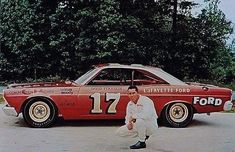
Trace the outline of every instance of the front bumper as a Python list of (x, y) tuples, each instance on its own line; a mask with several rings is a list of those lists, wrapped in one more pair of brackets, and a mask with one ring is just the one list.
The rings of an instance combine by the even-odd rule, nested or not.
[(18, 114), (15, 109), (14, 107), (10, 107), (9, 105), (6, 105), (2, 107), (2, 109), (6, 115), (10, 116), (14, 116), (17, 117), (18, 115)]

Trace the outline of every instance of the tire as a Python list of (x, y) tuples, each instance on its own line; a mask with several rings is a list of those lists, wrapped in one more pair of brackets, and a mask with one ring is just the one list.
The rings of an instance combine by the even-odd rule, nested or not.
[(41, 97), (36, 97), (38, 98), (33, 98), (29, 100), (26, 104), (23, 109), (23, 116), (26, 123), (31, 127), (38, 128), (42, 128), (49, 127), (54, 124), (57, 118), (58, 114), (56, 106), (52, 103), (49, 99)]
[(167, 124), (171, 127), (178, 128), (182, 128), (188, 126), (188, 124), (192, 121), (193, 117), (193, 109), (191, 105), (184, 103), (172, 103), (167, 105), (164, 111), (164, 119)]

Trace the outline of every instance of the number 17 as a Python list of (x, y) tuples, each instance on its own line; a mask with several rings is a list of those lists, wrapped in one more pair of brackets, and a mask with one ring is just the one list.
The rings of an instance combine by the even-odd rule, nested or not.
[[(116, 107), (120, 99), (120, 93), (106, 93), (105, 96), (105, 102), (113, 102), (108, 106), (107, 113), (114, 114), (116, 113)], [(99, 93), (95, 93), (91, 95), (90, 96), (91, 100), (92, 98), (93, 106), (91, 112), (92, 113), (102, 113), (101, 104), (101, 94)]]

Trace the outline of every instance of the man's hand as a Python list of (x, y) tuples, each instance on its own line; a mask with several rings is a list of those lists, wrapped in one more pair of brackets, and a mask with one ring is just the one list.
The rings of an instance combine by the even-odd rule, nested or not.
[(134, 129), (133, 128), (133, 123), (135, 123), (136, 119), (134, 119), (131, 115), (129, 118), (129, 122), (127, 126), (128, 130)]
[(136, 119), (131, 116), (130, 115), (129, 122), (130, 123), (135, 123), (136, 121)]
[(127, 126), (128, 130), (134, 129), (133, 128), (133, 123), (131, 122), (130, 123), (129, 122)]

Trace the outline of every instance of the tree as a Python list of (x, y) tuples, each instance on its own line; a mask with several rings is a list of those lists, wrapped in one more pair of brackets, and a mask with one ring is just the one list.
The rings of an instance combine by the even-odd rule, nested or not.
[[(226, 20), (225, 16), (222, 11), (218, 9), (218, 5), (219, 1), (214, 0), (209, 3), (207, 8), (202, 10), (202, 13), (195, 17), (190, 13), (192, 6), (196, 5), (193, 3), (185, 3), (181, 10), (177, 15), (177, 26), (176, 32), (173, 37), (175, 41), (175, 45), (170, 49), (175, 49), (175, 51), (171, 51), (172, 61), (170, 66), (175, 68), (171, 72), (181, 78), (194, 80), (197, 79), (211, 79), (213, 78), (220, 81), (225, 77), (226, 69), (231, 62), (231, 58), (228, 47), (226, 45), (226, 40), (231, 33), (232, 29), (231, 22)], [(183, 8), (185, 9), (183, 12)]]
[[(47, 50), (48, 51), (47, 43), (48, 37), (50, 33), (50, 25), (48, 22), (47, 14), (54, 12), (49, 6), (55, 6), (51, 2), (43, 1), (8, 1), (2, 2), (1, 9), (2, 9), (1, 22), (1, 47), (2, 61), (7, 61), (9, 68), (4, 75), (7, 75), (8, 79), (17, 79), (21, 80), (23, 78), (33, 78), (34, 74), (37, 69), (41, 70), (41, 75), (38, 71), (39, 76), (46, 76), (50, 71), (45, 70), (51, 67), (50, 66)], [(0, 62), (3, 64), (5, 62)]]
[(230, 51), (226, 44), (226, 40), (230, 37), (229, 36), (233, 31), (232, 25), (231, 21), (227, 21), (225, 14), (218, 8), (219, 0), (214, 0), (209, 3), (209, 4), (207, 9), (203, 11), (203, 12), (199, 18), (201, 20), (200, 24), (201, 24), (203, 30), (201, 30), (200, 35), (202, 46), (201, 50), (204, 56), (204, 67), (209, 70), (208, 71), (208, 75), (204, 77), (209, 79), (213, 78), (219, 81), (226, 77), (226, 72), (231, 65), (231, 59)]
[(3, 2), (1, 6), (2, 11), (1, 20), (1, 48), (1, 54), (2, 60), (1, 65), (3, 68), (6, 61), (11, 70), (6, 70), (4, 74), (5, 75), (10, 76), (7, 78), (13, 79), (14, 77), (18, 78), (25, 72), (24, 68), (25, 70), (29, 64), (27, 56), (31, 53), (32, 53), (28, 47), (28, 46), (36, 44), (30, 39), (33, 34), (32, 28), (30, 27), (31, 23), (30, 19), (35, 17), (34, 16), (34, 11), (27, 7), (27, 4), (13, 1), (9, 1), (11, 2)]
[(122, 32), (122, 16), (119, 11), (119, 7), (120, 3), (115, 1), (116, 0), (102, 0), (99, 7), (97, 9), (97, 20), (94, 24), (95, 29), (96, 29), (97, 36), (95, 41), (96, 41), (97, 46), (96, 50), (97, 52), (96, 57), (100, 63), (105, 62), (119, 62), (122, 57), (121, 55), (123, 52), (120, 48), (122, 44), (125, 40), (125, 33)]
[(225, 81), (225, 78), (233, 77), (234, 58), (231, 54), (231, 49), (226, 44), (226, 40), (232, 31), (232, 24), (226, 18), (222, 11), (218, 9), (219, 0), (210, 0), (207, 7), (197, 16), (192, 15), (192, 8), (196, 5), (193, 1), (181, 0), (165, 0), (158, 1), (154, 0), (122, 0), (118, 1), (114, 0), (79, 0), (75, 1), (71, 0), (26, 0), (22, 1), (15, 0), (7, 2), (2, 2), (1, 9), (2, 11), (0, 28), (1, 32), (0, 73), (0, 81), (16, 79), (20, 80), (53, 77), (58, 76), (64, 79), (68, 78), (75, 79), (82, 73), (86, 71), (88, 66), (95, 64), (111, 62), (128, 63), (138, 63), (157, 66), (182, 79), (215, 79), (219, 81)]

